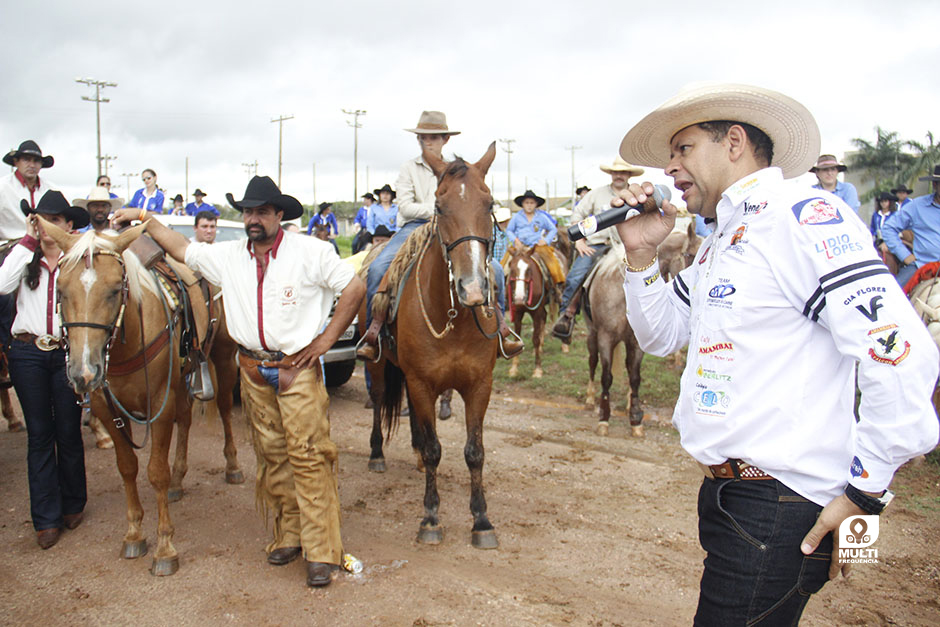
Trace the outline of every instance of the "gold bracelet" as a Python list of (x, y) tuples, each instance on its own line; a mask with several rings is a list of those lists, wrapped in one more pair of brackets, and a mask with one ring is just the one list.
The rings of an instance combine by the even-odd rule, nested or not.
[(658, 258), (658, 254), (657, 252), (648, 264), (640, 268), (636, 268), (631, 265), (630, 264), (625, 255), (623, 261), (627, 269), (631, 272), (637, 273), (645, 271), (649, 269), (657, 262)]
[(145, 219), (147, 215), (147, 213), (146, 209), (141, 209), (138, 219), (142, 222), (146, 220)]

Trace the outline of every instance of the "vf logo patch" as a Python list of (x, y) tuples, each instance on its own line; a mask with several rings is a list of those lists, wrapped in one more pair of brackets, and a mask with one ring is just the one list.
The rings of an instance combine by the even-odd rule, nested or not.
[(842, 521), (838, 530), (839, 558), (839, 563), (878, 563), (878, 550), (871, 547), (878, 538), (880, 529), (879, 524), (879, 515), (859, 515), (849, 517)]
[(877, 295), (871, 298), (868, 308), (861, 304), (856, 306), (856, 309), (863, 315), (872, 322), (876, 322), (878, 318), (878, 310), (882, 308), (883, 306), (880, 301), (884, 299), (881, 295)]
[(910, 344), (901, 338), (897, 324), (890, 324), (870, 330), (868, 336), (872, 344), (869, 353), (871, 359), (877, 362), (894, 366), (898, 364), (906, 358), (910, 352)]
[(829, 225), (841, 223), (843, 219), (838, 209), (822, 198), (818, 197), (804, 200), (796, 204), (791, 208), (799, 224), (804, 225)]

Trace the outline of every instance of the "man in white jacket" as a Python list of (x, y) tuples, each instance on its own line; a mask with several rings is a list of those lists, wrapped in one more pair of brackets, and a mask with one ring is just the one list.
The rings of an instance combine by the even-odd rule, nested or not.
[[(663, 356), (688, 345), (688, 358), (673, 419), (685, 449), (698, 461), (706, 475), (699, 493), (699, 536), (706, 553), (695, 624), (796, 624), (810, 595), (851, 565), (838, 549), (852, 546), (846, 536), (873, 524), (892, 495), (887, 489), (899, 465), (937, 445), (939, 422), (929, 399), (938, 375), (938, 352), (928, 333), (870, 244), (870, 235), (851, 207), (831, 193), (788, 180), (807, 171), (819, 150), (819, 131), (811, 114), (799, 103), (777, 92), (743, 85), (707, 85), (681, 92), (634, 126), (622, 140), (621, 155), (628, 162), (665, 169), (691, 211), (716, 220), (716, 230), (705, 239), (693, 263), (667, 284), (659, 276), (655, 252), (674, 224), (677, 209), (666, 201), (661, 211), (644, 212), (617, 226), (626, 251), (625, 293), (629, 320), (644, 351)], [(631, 185), (619, 194), (630, 206), (644, 203), (654, 190), (649, 182)], [(857, 422), (854, 413), (856, 364), (862, 397)]]

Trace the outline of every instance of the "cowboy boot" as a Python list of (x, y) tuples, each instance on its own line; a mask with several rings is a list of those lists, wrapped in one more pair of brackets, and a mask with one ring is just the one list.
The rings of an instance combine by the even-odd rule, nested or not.
[(498, 319), (499, 329), (501, 340), (500, 344), (502, 349), (501, 353), (504, 358), (510, 359), (516, 356), (522, 352), (524, 348), (524, 344), (521, 340), (513, 339), (518, 336), (513, 335), (505, 321), (503, 313), (499, 307), (494, 308)]
[(578, 307), (580, 299), (580, 289), (574, 296), (553, 327), (552, 334), (555, 337), (564, 341), (571, 337)]
[(378, 358), (380, 354), (378, 343), (379, 343), (379, 334), (386, 320), (387, 314), (387, 310), (376, 313), (374, 311), (372, 321), (365, 334), (360, 341), (356, 354), (357, 358), (366, 361), (375, 362)]

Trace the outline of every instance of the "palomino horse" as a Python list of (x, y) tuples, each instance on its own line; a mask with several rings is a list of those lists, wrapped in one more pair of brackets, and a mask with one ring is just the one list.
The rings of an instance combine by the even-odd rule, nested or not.
[[(155, 491), (158, 510), (158, 540), (151, 569), (153, 575), (171, 575), (179, 569), (178, 554), (171, 541), (174, 531), (169, 512), (169, 490), (179, 491), (186, 468), (186, 447), (191, 419), (191, 401), (181, 369), (180, 347), (181, 333), (177, 312), (172, 310), (154, 276), (143, 267), (135, 255), (126, 249), (147, 227), (142, 224), (113, 237), (95, 233), (69, 234), (43, 221), (43, 227), (64, 252), (59, 274), (60, 313), (68, 344), (67, 375), (77, 394), (90, 393), (93, 413), (102, 418), (114, 441), (118, 468), (124, 481), (128, 526), (121, 553), (124, 558), (137, 558), (147, 553), (147, 543), (141, 529), (143, 514), (136, 482), (138, 463), (130, 426), (131, 420), (147, 424), (144, 442), (151, 437), (151, 451), (147, 475)], [(217, 362), (220, 415), (227, 420), (232, 400), (224, 398), (234, 384), (233, 370)], [(238, 481), (239, 475), (233, 441), (226, 442), (227, 480)], [(179, 425), (176, 454), (171, 478), (168, 456), (174, 422)], [(229, 351), (228, 361), (233, 363), (231, 347), (222, 342), (219, 352)], [(226, 427), (227, 440), (232, 432)]]
[(495, 142), (478, 163), (470, 164), (459, 158), (449, 164), (425, 150), (423, 156), (438, 178), (436, 212), (431, 222), (417, 229), (402, 249), (404, 253), (412, 242), (420, 242), (415, 265), (405, 280), (395, 319), (389, 325), (395, 351), (388, 351), (383, 382), (372, 381), (384, 386), (381, 400), (383, 423), (389, 434), (397, 425), (403, 383), (406, 379), (413, 443), (421, 453), (426, 475), (425, 512), (417, 538), (422, 543), (437, 544), (444, 538), (438, 515), (437, 469), (441, 458), (441, 446), (436, 431), (435, 400), (444, 390), (455, 389), (464, 399), (467, 437), (464, 454), (471, 481), (470, 511), (473, 517), (471, 540), (475, 548), (495, 548), (498, 543), (493, 527), (487, 517), (482, 475), (484, 461), (483, 422), (492, 389), (492, 374), (497, 354), (499, 338), (497, 321), (492, 309), (496, 305), (489, 274), (488, 259), (492, 249), (493, 228), (492, 199), (483, 177), (495, 158)]
[[(521, 334), (523, 317), (527, 312), (533, 320), (533, 332), (532, 339), (535, 357), (535, 367), (532, 378), (542, 378), (541, 361), (546, 319), (556, 317), (558, 304), (557, 293), (551, 275), (538, 257), (534, 247), (521, 250), (511, 247), (509, 253), (507, 280), (507, 298), (509, 311), (516, 335)], [(509, 372), (510, 377), (518, 373), (519, 356), (513, 358)], [(561, 253), (555, 253), (561, 268), (566, 268), (565, 261)]]

